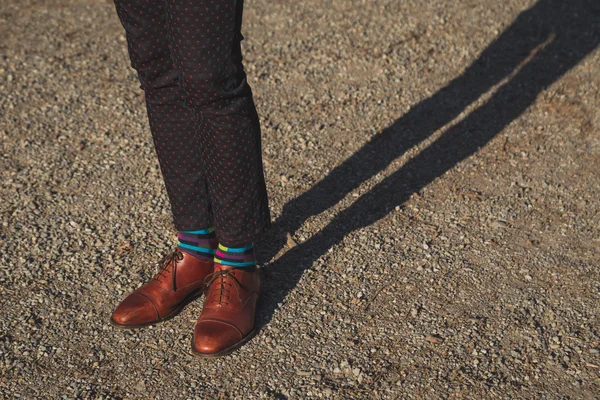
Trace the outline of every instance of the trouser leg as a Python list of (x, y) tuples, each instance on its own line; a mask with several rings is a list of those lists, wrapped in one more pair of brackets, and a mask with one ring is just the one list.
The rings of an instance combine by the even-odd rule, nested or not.
[(181, 75), (181, 83), (187, 95), (188, 104), (195, 112), (197, 118), (201, 149), (201, 158), (205, 160), (207, 184), (214, 215), (216, 234), (222, 244), (229, 247), (238, 247), (252, 242), (271, 225), (261, 154), (261, 131), (252, 93), (242, 65), (241, 43), (242, 0), (166, 0), (168, 33), (173, 52), (173, 61)]
[(122, 24), (125, 28), (131, 65), (137, 72), (145, 97), (148, 117), (154, 145), (170, 202), (175, 227), (179, 230), (190, 230), (213, 226), (213, 217), (209, 197), (200, 140), (197, 123), (194, 112), (186, 103), (186, 95), (181, 84), (179, 71), (173, 64), (169, 45), (166, 16), (166, 4), (164, 0), (115, 0), (116, 11)]

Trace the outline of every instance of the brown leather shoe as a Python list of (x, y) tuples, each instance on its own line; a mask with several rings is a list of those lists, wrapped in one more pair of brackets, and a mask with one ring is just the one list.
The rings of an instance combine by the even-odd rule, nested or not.
[(205, 277), (213, 271), (213, 262), (199, 259), (191, 255), (176, 249), (170, 254), (163, 258), (161, 270), (149, 281), (128, 295), (118, 306), (114, 311), (110, 320), (111, 324), (120, 328), (137, 328), (161, 322), (174, 317), (190, 301), (201, 295)]
[(261, 279), (259, 270), (220, 265), (215, 268), (214, 272), (207, 277), (206, 296), (203, 309), (195, 326), (192, 344), (192, 353), (201, 357), (213, 357), (222, 356), (230, 353), (249, 340), (255, 333), (256, 327), (255, 321), (256, 307), (260, 294)]

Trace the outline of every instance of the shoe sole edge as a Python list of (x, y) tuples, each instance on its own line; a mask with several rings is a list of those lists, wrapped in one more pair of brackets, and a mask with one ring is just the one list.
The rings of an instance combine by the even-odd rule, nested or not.
[(236, 350), (246, 343), (255, 336), (258, 330), (255, 326), (246, 336), (239, 341), (228, 347), (218, 352), (214, 353), (202, 353), (195, 349), (193, 336), (191, 342), (192, 342), (191, 346), (192, 354), (197, 357), (204, 358), (216, 358), (228, 355)]

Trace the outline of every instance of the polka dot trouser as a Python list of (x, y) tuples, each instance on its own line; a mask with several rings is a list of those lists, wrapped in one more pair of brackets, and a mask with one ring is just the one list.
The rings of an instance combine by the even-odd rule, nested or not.
[(118, 16), (125, 29), (131, 65), (137, 72), (144, 93), (152, 137), (171, 206), (175, 228), (179, 230), (193, 230), (214, 226), (220, 242), (227, 247), (239, 247), (249, 244), (270, 227), (271, 223), (261, 153), (261, 135), (259, 121), (252, 95), (243, 67), (240, 42), (243, 38), (241, 31), (243, 0), (114, 0)]

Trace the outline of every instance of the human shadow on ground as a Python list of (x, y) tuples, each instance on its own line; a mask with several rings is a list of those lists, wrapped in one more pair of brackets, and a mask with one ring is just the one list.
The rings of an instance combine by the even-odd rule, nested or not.
[(337, 203), (361, 184), (383, 170), (398, 157), (452, 121), (471, 104), (496, 85), (497, 89), (489, 100), (447, 130), (428, 147), (341, 212), (323, 229), (304, 242), (291, 249), (263, 269), (266, 278), (258, 323), (261, 328), (271, 319), (277, 306), (297, 284), (305, 269), (351, 232), (375, 223), (424, 187), (485, 145), (527, 109), (541, 92), (575, 66), (598, 46), (600, 39), (600, 0), (540, 0), (534, 6), (522, 12), (508, 28), (484, 50), (480, 57), (459, 76), (432, 96), (415, 105), (411, 110), (368, 142), (308, 191), (285, 205), (280, 216), (262, 241), (261, 258), (271, 259), (286, 245), (286, 232), (294, 233), (308, 218), (324, 211)]

